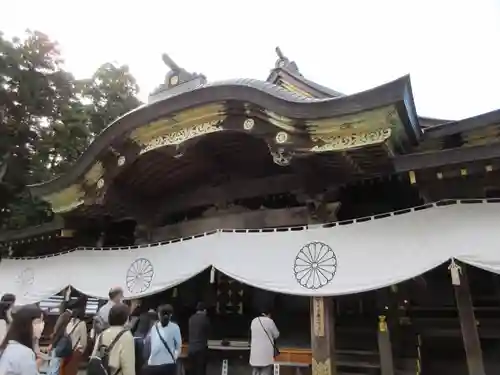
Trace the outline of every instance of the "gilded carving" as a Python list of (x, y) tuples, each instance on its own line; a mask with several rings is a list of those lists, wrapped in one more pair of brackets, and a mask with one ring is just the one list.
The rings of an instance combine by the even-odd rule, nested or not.
[(176, 131), (198, 124), (225, 117), (223, 114), (225, 109), (223, 105), (219, 103), (211, 103), (213, 104), (188, 109), (173, 115), (166, 116), (156, 121), (143, 125), (132, 131), (129, 138), (136, 143), (142, 146), (156, 138), (167, 134)]
[(312, 375), (331, 375), (332, 371), (331, 370), (331, 362), (329, 358), (328, 358), (324, 361), (318, 361), (314, 358), (312, 358)]
[(163, 136), (158, 137), (147, 143), (144, 147), (140, 152), (140, 155), (158, 148), (171, 145), (178, 145), (190, 139), (203, 135), (223, 130), (220, 124), (221, 120), (219, 119), (199, 124), (194, 125), (177, 131), (173, 131)]
[(322, 297), (313, 297), (313, 315), (314, 335), (317, 337), (325, 337), (325, 327), (324, 306), (324, 302)]
[(97, 183), (104, 173), (104, 168), (101, 162), (96, 162), (89, 171), (85, 174), (84, 179), (84, 183), (89, 186), (91, 186)]
[(353, 133), (349, 135), (341, 136), (335, 135), (315, 135), (311, 137), (314, 142), (318, 142), (320, 143), (311, 148), (311, 152), (319, 152), (336, 151), (357, 148), (375, 144), (381, 143), (388, 139), (391, 135), (391, 128), (382, 128), (371, 131)]
[(124, 157), (123, 155), (119, 157), (117, 161), (118, 166), (123, 166), (125, 164), (126, 160), (125, 155)]

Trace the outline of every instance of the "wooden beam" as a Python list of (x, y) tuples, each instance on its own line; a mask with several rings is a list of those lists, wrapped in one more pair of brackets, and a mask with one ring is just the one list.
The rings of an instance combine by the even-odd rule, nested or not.
[(334, 314), (335, 314), (333, 298), (323, 297), (311, 297), (311, 337), (312, 359), (312, 375), (337, 375), (337, 365), (335, 349)]
[(466, 356), (469, 375), (486, 375), (485, 371), (480, 341), (470, 291), (466, 270), (466, 265), (452, 260), (450, 268), (457, 306)]
[(399, 156), (394, 158), (393, 161), (396, 172), (405, 172), (427, 168), (434, 168), (452, 164), (459, 164), (474, 161), (492, 159), (500, 157), (500, 148), (498, 143), (484, 145), (465, 147), (438, 151), (418, 153)]
[(162, 205), (163, 209), (157, 214), (162, 215), (182, 211), (190, 208), (229, 202), (239, 199), (251, 198), (273, 194), (288, 193), (302, 190), (304, 186), (301, 178), (294, 174), (283, 174), (263, 178), (253, 179), (246, 179), (215, 187), (201, 187), (191, 192), (178, 196), (169, 196), (163, 205), (156, 202), (156, 206)]

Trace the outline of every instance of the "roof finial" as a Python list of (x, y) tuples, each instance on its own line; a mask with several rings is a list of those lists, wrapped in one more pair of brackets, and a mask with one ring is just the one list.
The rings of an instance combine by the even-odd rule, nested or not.
[(279, 59), (282, 60), (288, 60), (284, 55), (281, 50), (279, 46), (278, 45), (275, 49), (276, 53), (277, 54)]
[(294, 61), (290, 61), (283, 53), (280, 47), (278, 45), (275, 49), (278, 59), (276, 62), (275, 67), (278, 68), (287, 69), (296, 73), (300, 73), (296, 64)]
[(206, 78), (202, 74), (192, 73), (187, 71), (174, 62), (172, 58), (166, 53), (162, 53), (162, 59), (166, 66), (170, 68), (170, 70), (166, 75), (163, 83), (157, 89), (153, 91), (149, 97), (149, 103), (160, 100), (179, 92), (192, 90), (197, 87), (206, 83)]
[(180, 71), (181, 69), (170, 57), (167, 53), (163, 53), (162, 55), (162, 59), (165, 64), (166, 65), (173, 71)]

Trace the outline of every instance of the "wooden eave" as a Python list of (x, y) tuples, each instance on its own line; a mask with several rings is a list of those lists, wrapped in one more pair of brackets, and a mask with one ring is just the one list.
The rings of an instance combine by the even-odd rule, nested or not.
[(424, 136), (415, 151), (420, 152), (434, 151), (453, 148), (475, 146), (494, 143), (500, 141), (500, 110), (494, 111), (458, 121), (452, 121), (442, 124), (424, 129)]
[(273, 70), (267, 80), (272, 83), (281, 86), (289, 91), (304, 94), (311, 97), (320, 98), (335, 98), (344, 96), (346, 95), (307, 79), (299, 73), (291, 71), (290, 69), (277, 67)]
[(31, 241), (34, 242), (60, 236), (62, 231), (64, 230), (65, 224), (63, 218), (59, 216), (56, 216), (53, 221), (40, 225), (17, 230), (9, 230), (0, 232), (0, 246), (7, 246), (12, 244)]
[[(286, 67), (279, 67), (272, 70), (267, 80), (267, 81), (280, 86), (292, 92), (293, 92), (316, 98), (335, 98), (345, 96), (345, 94), (322, 85), (308, 79), (298, 72)], [(417, 116), (419, 125), (422, 130), (435, 127), (452, 121), (449, 120), (422, 116)]]
[[(118, 173), (137, 159), (145, 150), (141, 148), (150, 136), (161, 136), (168, 133), (175, 150), (184, 142), (187, 126), (195, 127), (195, 133), (187, 138), (191, 138), (217, 131), (228, 131), (249, 134), (265, 139), (271, 149), (281, 148), (302, 154), (329, 151), (337, 149), (325, 146), (334, 138), (350, 134), (353, 121), (355, 129), (361, 123), (365, 131), (375, 131), (377, 126), (389, 127), (398, 134), (393, 145), (399, 147), (406, 143), (415, 143), (420, 134), (412, 97), (409, 76), (358, 94), (336, 98), (322, 99), (309, 98), (289, 92), (273, 84), (255, 80), (238, 80), (210, 84), (140, 108), (115, 121), (95, 140), (77, 162), (70, 172), (54, 180), (29, 187), (32, 193), (49, 201), (67, 202), (63, 210), (57, 212), (71, 211), (83, 204), (89, 204), (88, 196), (102, 196), (103, 186), (110, 184)], [(255, 128), (248, 129), (225, 119), (242, 116), (242, 124), (245, 118), (255, 122)], [(383, 120), (372, 121), (372, 114), (377, 116)], [(182, 132), (182, 141), (178, 136), (176, 132)], [(200, 126), (205, 129), (200, 133)], [(359, 146), (355, 143), (353, 150)]]
[(447, 123), (452, 122), (451, 120), (423, 116), (419, 116), (419, 122), (421, 126), (421, 127), (424, 131), (427, 129)]
[(500, 124), (500, 109), (482, 114), (461, 120), (448, 122), (427, 128), (424, 133), (424, 139), (431, 138), (440, 138), (451, 135), (468, 133), (488, 126), (494, 124)]
[(450, 165), (457, 165), (477, 161), (482, 161), (500, 158), (500, 141), (492, 144), (465, 147), (450, 149), (396, 156), (393, 160), (396, 172), (405, 172), (423, 169), (440, 167)]

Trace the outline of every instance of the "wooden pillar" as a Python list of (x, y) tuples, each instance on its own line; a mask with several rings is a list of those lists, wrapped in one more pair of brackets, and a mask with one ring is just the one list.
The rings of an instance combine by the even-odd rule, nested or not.
[(392, 348), (390, 334), (388, 326), (386, 319), (386, 316), (382, 315), (378, 317), (379, 319), (377, 334), (378, 338), (378, 345), (380, 358), (381, 368), (381, 375), (394, 375), (394, 368)]
[(449, 267), (455, 294), (462, 334), (466, 356), (469, 375), (485, 375), (485, 371), (484, 366), (480, 341), (475, 317), (465, 265), (453, 260)]
[[(311, 336), (312, 362), (312, 375), (337, 375), (337, 366), (335, 346), (335, 318), (334, 299), (331, 297), (310, 297)], [(312, 198), (314, 208), (310, 214), (308, 220), (309, 224), (325, 223), (336, 220), (336, 213), (340, 206), (340, 202), (327, 204), (323, 196)]]
[(334, 303), (333, 298), (323, 297), (311, 297), (311, 336), (312, 358), (312, 375), (337, 375), (337, 368), (335, 351), (334, 310)]

